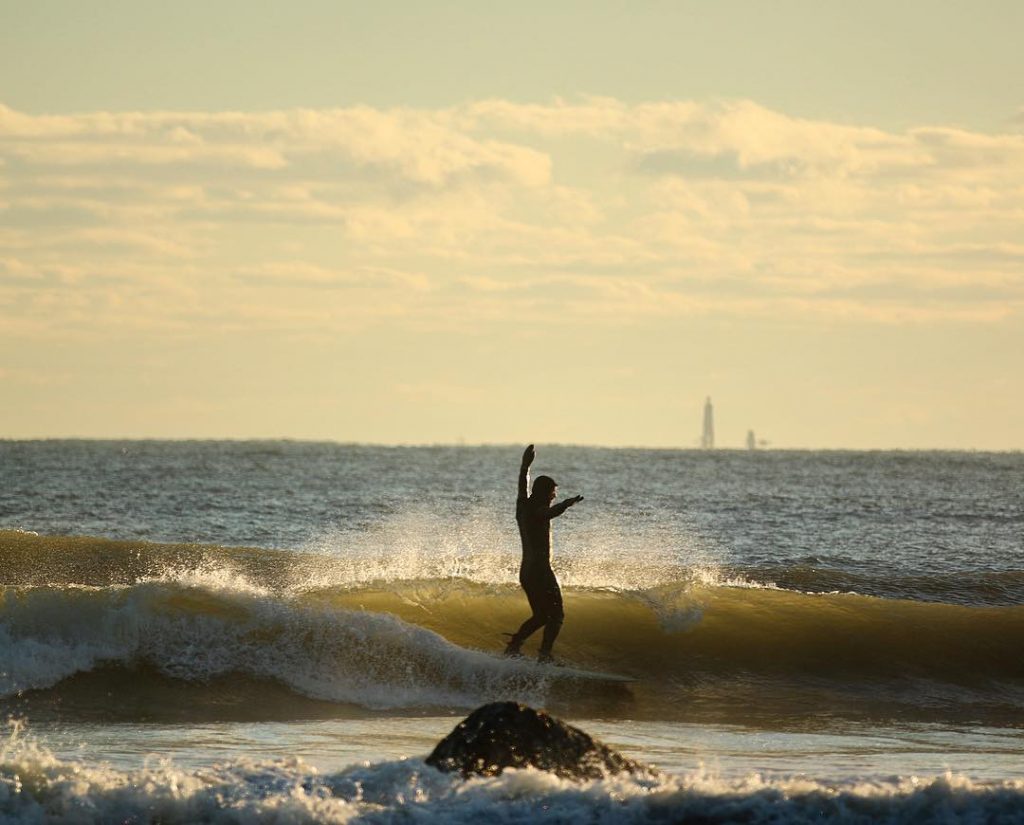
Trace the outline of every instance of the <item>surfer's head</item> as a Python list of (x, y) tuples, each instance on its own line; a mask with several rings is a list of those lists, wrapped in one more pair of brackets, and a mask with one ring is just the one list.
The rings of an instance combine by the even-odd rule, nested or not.
[(544, 501), (553, 501), (556, 494), (557, 484), (551, 477), (544, 475), (540, 475), (534, 479), (532, 490), (532, 497)]

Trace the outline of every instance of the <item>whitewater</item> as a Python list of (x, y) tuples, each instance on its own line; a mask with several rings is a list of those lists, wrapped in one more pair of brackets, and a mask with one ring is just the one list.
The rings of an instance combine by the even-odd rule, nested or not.
[[(0, 820), (13, 821), (499, 821), (1024, 822), (1024, 656), (1024, 458), (1020, 454), (673, 451), (548, 447), (540, 451), (537, 470), (555, 475), (565, 496), (583, 492), (586, 501), (555, 523), (554, 564), (565, 593), (566, 621), (556, 653), (574, 667), (627, 674), (630, 685), (595, 682), (500, 656), (502, 633), (518, 625), (528, 609), (516, 582), (518, 539), (512, 515), (520, 446), (392, 448), (295, 442), (0, 442), (0, 711)], [(575, 783), (530, 770), (466, 782), (438, 774), (422, 758), (465, 714), (484, 702), (510, 699), (548, 709), (660, 772)]]

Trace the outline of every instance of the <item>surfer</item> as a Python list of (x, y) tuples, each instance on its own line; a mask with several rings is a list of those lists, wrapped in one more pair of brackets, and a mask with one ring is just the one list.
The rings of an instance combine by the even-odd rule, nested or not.
[(524, 450), (518, 481), (518, 492), (516, 506), (516, 518), (522, 542), (522, 558), (519, 579), (528, 599), (532, 614), (510, 638), (505, 651), (505, 656), (520, 656), (522, 643), (542, 626), (544, 630), (538, 661), (544, 663), (553, 661), (552, 647), (562, 625), (564, 616), (561, 591), (551, 566), (551, 521), (582, 500), (581, 494), (552, 505), (556, 496), (557, 484), (550, 476), (540, 475), (533, 481), (532, 492), (528, 495), (529, 469), (535, 457), (535, 447), (531, 444)]

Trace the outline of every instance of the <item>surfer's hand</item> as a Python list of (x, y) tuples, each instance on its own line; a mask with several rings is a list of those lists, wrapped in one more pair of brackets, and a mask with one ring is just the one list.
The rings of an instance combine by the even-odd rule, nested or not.
[(577, 495), (567, 500), (567, 505), (572, 506), (582, 501), (584, 497), (581, 495)]
[(533, 461), (535, 457), (535, 449), (533, 444), (528, 445), (523, 454), (522, 462), (523, 466), (529, 466)]

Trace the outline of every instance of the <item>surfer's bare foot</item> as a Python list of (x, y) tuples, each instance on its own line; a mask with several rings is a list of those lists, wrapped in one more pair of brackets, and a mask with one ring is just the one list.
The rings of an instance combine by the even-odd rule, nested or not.
[(561, 667), (565, 664), (559, 660), (555, 659), (553, 655), (549, 652), (541, 651), (538, 655), (537, 662), (540, 664), (548, 665), (556, 667)]

